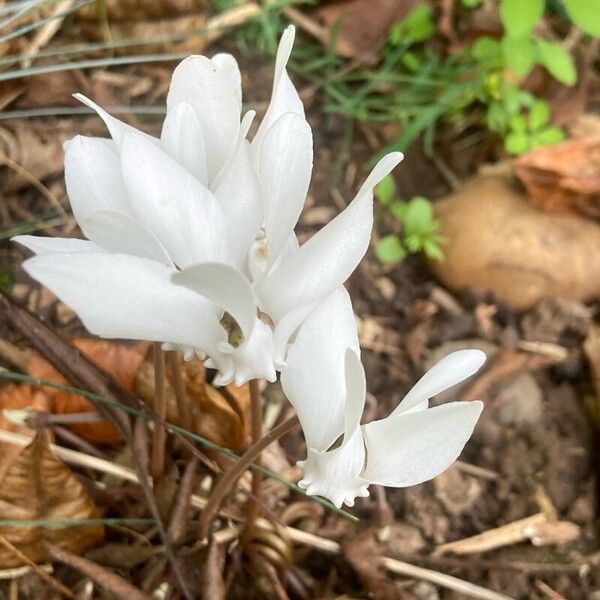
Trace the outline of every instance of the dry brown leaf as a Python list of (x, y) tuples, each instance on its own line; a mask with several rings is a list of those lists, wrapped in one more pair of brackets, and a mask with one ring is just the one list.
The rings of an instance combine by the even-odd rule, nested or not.
[(449, 242), (444, 248), (445, 260), (431, 261), (430, 267), (445, 285), (454, 290), (474, 288), (493, 292), (497, 299), (516, 309), (528, 308), (543, 298), (558, 296), (585, 301), (600, 294), (600, 226), (585, 218), (576, 215), (547, 213), (531, 206), (525, 195), (515, 188), (507, 178), (498, 176), (476, 177), (461, 189), (436, 204), (435, 213)]
[[(27, 447), (19, 447), (16, 453), (9, 452), (14, 446), (10, 444), (0, 444), (0, 519), (99, 519), (99, 512), (82, 484), (70, 469), (56, 458), (49, 446), (49, 433), (41, 430)], [(30, 559), (38, 564), (50, 559), (44, 544), (48, 542), (76, 553), (81, 553), (102, 541), (105, 529), (101, 525), (69, 526), (56, 526), (48, 527), (0, 527), (0, 533)], [(2, 545), (0, 549), (0, 568), (8, 568), (22, 565), (22, 561)]]
[[(149, 345), (146, 341), (133, 344), (127, 344), (95, 339), (81, 338), (73, 340), (73, 345), (104, 369), (114, 376), (117, 381), (129, 392), (133, 389), (135, 377), (145, 358)], [(94, 406), (90, 401), (78, 395), (50, 388), (44, 388), (45, 393), (51, 398), (51, 412), (58, 414), (66, 414), (95, 411)], [(93, 441), (111, 443), (118, 441), (120, 437), (114, 426), (106, 421), (101, 421), (92, 423), (70, 424), (69, 428), (81, 436)], [(30, 351), (28, 363), (28, 373), (32, 376), (62, 384), (67, 384), (66, 379), (51, 365), (36, 352)]]
[(314, 15), (324, 28), (324, 38), (322, 42), (327, 45), (335, 38), (335, 51), (342, 56), (352, 58), (357, 58), (366, 63), (376, 63), (378, 52), (385, 43), (389, 29), (394, 22), (403, 19), (413, 7), (419, 4), (418, 0), (379, 0), (375, 8), (372, 0), (340, 0), (325, 5), (316, 9)]
[(520, 157), (514, 163), (516, 173), (526, 188), (532, 202), (543, 209), (550, 211), (581, 213), (591, 217), (600, 218), (600, 137), (584, 139), (572, 139), (556, 145), (539, 148)]
[[(194, 431), (220, 445), (236, 451), (242, 450), (246, 445), (249, 433), (249, 416), (250, 398), (248, 386), (237, 387), (230, 385), (223, 388), (216, 388), (205, 383), (204, 366), (200, 360), (194, 359), (183, 364), (183, 374), (186, 392), (191, 405), (192, 426)], [(136, 376), (134, 390), (144, 401), (153, 407), (154, 395), (154, 368), (152, 362), (145, 362)], [(174, 387), (172, 383), (170, 369), (167, 369), (166, 395), (167, 403), (167, 421), (180, 424), (181, 420)]]
[[(107, 15), (110, 21), (137, 20), (160, 19), (198, 11), (204, 8), (207, 3), (203, 0), (107, 0), (106, 5)], [(100, 13), (103, 8), (100, 4), (93, 3), (90, 5), (81, 7), (77, 14), (77, 20), (86, 20), (98, 22)]]

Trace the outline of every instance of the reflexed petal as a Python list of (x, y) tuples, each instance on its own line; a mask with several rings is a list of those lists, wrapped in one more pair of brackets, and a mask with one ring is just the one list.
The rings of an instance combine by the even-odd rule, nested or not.
[(439, 393), (450, 388), (471, 376), (479, 370), (486, 360), (486, 356), (482, 351), (473, 349), (456, 351), (446, 356), (424, 374), (390, 415), (392, 417), (402, 414), (420, 405), (424, 407), (429, 399)]
[(225, 215), (230, 236), (232, 253), (239, 267), (244, 262), (251, 246), (261, 228), (263, 217), (258, 181), (250, 163), (249, 144), (244, 138), (239, 145), (233, 159), (214, 194)]
[(367, 464), (360, 476), (373, 483), (396, 487), (403, 487), (415, 485), (431, 479), (449, 467), (458, 457), (472, 433), (483, 406), (480, 401), (472, 402), (455, 402), (439, 406), (420, 412), (408, 414), (402, 414), (369, 423), (363, 427), (364, 435), (367, 450)]
[(59, 253), (72, 253), (83, 252), (87, 253), (94, 252), (103, 252), (104, 250), (96, 244), (90, 241), (74, 238), (60, 238), (25, 235), (12, 237), (11, 240), (24, 246), (32, 251), (36, 254)]
[(211, 61), (217, 65), (219, 69), (228, 79), (234, 94), (239, 104), (241, 111), (242, 100), (241, 73), (237, 61), (233, 55), (226, 53), (218, 53), (211, 58)]
[(366, 398), (366, 381), (364, 369), (361, 362), (358, 354), (352, 348), (347, 348), (345, 355), (345, 373), (346, 389), (345, 412), (344, 437), (343, 445), (353, 436), (356, 429), (358, 429), (363, 412)]
[(367, 250), (369, 244), (373, 219), (373, 188), (402, 158), (401, 153), (392, 153), (381, 159), (351, 204), (341, 213), (304, 244), (296, 253), (267, 275), (258, 287), (258, 293), (269, 315), (277, 320), (295, 307), (305, 303), (309, 303), (330, 293), (344, 282), (354, 270)]
[(285, 113), (268, 130), (262, 143), (259, 161), (259, 176), (268, 249), (268, 261), (270, 266), (276, 260), (283, 246), (296, 225), (306, 198), (311, 177), (313, 160), (312, 133), (310, 127), (304, 118), (294, 113)]
[(90, 213), (102, 210), (109, 210), (131, 215), (131, 209), (125, 188), (122, 181), (119, 156), (114, 142), (108, 139), (77, 136), (65, 144), (65, 177), (66, 187), (75, 218), (80, 222), (87, 217)]
[(127, 124), (112, 116), (94, 102), (82, 94), (77, 93), (72, 96), (95, 111), (104, 122), (112, 138), (119, 147), (124, 134), (129, 133), (134, 133), (142, 136), (153, 143), (158, 145), (159, 140)]
[(320, 451), (326, 450), (344, 430), (345, 401), (346, 395), (345, 368), (345, 354), (347, 347), (359, 352), (355, 321), (349, 296), (345, 288), (341, 287), (323, 302), (305, 321), (297, 332), (295, 340), (289, 348), (286, 359), (287, 366), (282, 369), (281, 380), (284, 393), (296, 411), (304, 432), (308, 447)]
[(138, 221), (132, 217), (112, 211), (98, 211), (91, 214), (80, 222), (81, 228), (91, 240), (106, 250), (115, 253), (123, 253), (150, 259), (172, 267), (171, 260), (165, 248), (153, 234)]
[(230, 65), (224, 66), (203, 56), (190, 56), (181, 62), (176, 68), (173, 74), (167, 98), (167, 108), (169, 113), (178, 103), (187, 102), (193, 107), (201, 127), (206, 150), (209, 184), (214, 179), (227, 158), (236, 142), (240, 123), (240, 107), (237, 91), (233, 90)]
[(128, 192), (134, 216), (160, 240), (177, 266), (183, 268), (199, 262), (212, 261), (227, 261), (229, 253), (227, 245), (228, 236), (223, 212), (211, 192), (186, 170), (158, 148), (136, 135), (126, 135), (122, 143), (121, 162), (124, 183)]
[(195, 113), (190, 104), (182, 102), (168, 112), (163, 125), (161, 136), (161, 146), (164, 151), (192, 174), (204, 185), (208, 186), (208, 180), (206, 150), (201, 128)]
[(298, 485), (306, 490), (307, 495), (318, 495), (329, 499), (339, 509), (343, 503), (353, 507), (355, 498), (368, 496), (367, 487), (370, 483), (359, 476), (365, 460), (365, 452), (362, 431), (359, 427), (345, 444), (333, 450), (326, 452), (320, 452), (313, 449), (309, 450), (307, 460), (298, 463), (305, 473)]
[(292, 112), (304, 117), (304, 107), (296, 90), (287, 73), (286, 68), (293, 46), (295, 34), (295, 27), (291, 25), (285, 29), (280, 40), (276, 58), (272, 93), (270, 103), (258, 129), (252, 141), (252, 152), (254, 165), (258, 165), (262, 142), (268, 130), (275, 121), (285, 113)]
[(230, 266), (220, 263), (200, 263), (187, 268), (180, 272), (173, 273), (171, 280), (176, 284), (183, 286), (200, 294), (230, 314), (236, 321), (246, 339), (250, 337), (257, 320), (256, 305), (250, 284), (240, 272)]
[(184, 345), (210, 352), (227, 336), (219, 323), (217, 308), (197, 294), (181, 286), (174, 285), (170, 280), (172, 269), (153, 261), (129, 255), (102, 253), (54, 254), (39, 255), (24, 262), (24, 268), (33, 277), (45, 285), (77, 313), (90, 332), (106, 338), (121, 338), (157, 341)]

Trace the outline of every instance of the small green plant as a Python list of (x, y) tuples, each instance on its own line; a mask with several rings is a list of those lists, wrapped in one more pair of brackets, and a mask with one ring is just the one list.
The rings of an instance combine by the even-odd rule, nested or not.
[(381, 206), (398, 220), (402, 226), (402, 235), (390, 234), (380, 239), (375, 248), (375, 255), (384, 263), (395, 263), (404, 259), (407, 255), (422, 252), (428, 257), (437, 260), (443, 260), (442, 246), (446, 241), (444, 237), (440, 232), (440, 223), (434, 218), (431, 203), (425, 198), (421, 196), (416, 196), (407, 201), (398, 200), (393, 177), (387, 175), (375, 189), (375, 194)]

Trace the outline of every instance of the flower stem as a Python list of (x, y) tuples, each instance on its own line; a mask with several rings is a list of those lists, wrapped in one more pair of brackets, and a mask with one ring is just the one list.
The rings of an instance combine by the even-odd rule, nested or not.
[(297, 426), (299, 422), (296, 416), (294, 415), (275, 427), (248, 449), (223, 476), (218, 482), (214, 488), (201, 515), (199, 531), (201, 539), (206, 538), (211, 524), (221, 505), (224, 498), (229, 492), (242, 474), (255, 460), (265, 448)]
[[(155, 412), (161, 421), (165, 421), (166, 415), (165, 374), (165, 364), (164, 355), (160, 343), (154, 343), (153, 347), (154, 369), (154, 387), (155, 397), (154, 408)], [(166, 430), (160, 422), (154, 421), (152, 452), (152, 476), (155, 484), (164, 472), (165, 458)]]
[(180, 355), (176, 352), (169, 352), (168, 357), (173, 379), (173, 383), (176, 397), (181, 427), (187, 430), (192, 430), (192, 417), (190, 401), (186, 393)]

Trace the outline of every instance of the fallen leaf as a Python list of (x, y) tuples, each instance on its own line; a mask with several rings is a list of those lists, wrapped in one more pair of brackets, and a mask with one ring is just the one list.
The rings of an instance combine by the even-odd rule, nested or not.
[[(28, 446), (18, 448), (16, 453), (9, 451), (14, 445), (0, 443), (0, 519), (97, 519), (101, 515), (76, 475), (54, 455), (49, 446), (49, 435), (47, 431), (39, 431)], [(0, 533), (30, 559), (37, 563), (48, 561), (50, 557), (45, 546), (46, 541), (76, 553), (81, 553), (102, 541), (105, 529), (100, 525), (69, 526), (65, 525), (55, 525), (51, 527), (1, 526)], [(0, 546), (0, 568), (8, 568), (22, 565), (22, 561), (5, 547)]]
[(562, 212), (575, 212), (600, 219), (600, 137), (587, 139), (572, 139), (559, 144), (539, 148), (516, 159), (514, 163), (516, 173), (526, 188), (532, 202), (544, 210)]
[(324, 29), (322, 43), (326, 45), (335, 40), (335, 51), (342, 56), (352, 58), (357, 58), (366, 63), (374, 63), (378, 61), (377, 54), (386, 42), (388, 32), (393, 23), (404, 18), (419, 2), (415, 0), (379, 0), (375, 9), (372, 0), (340, 0), (320, 7), (315, 10), (314, 15)]
[[(141, 342), (133, 344), (125, 344), (102, 340), (86, 338), (73, 339), (73, 345), (83, 352), (89, 358), (114, 376), (117, 381), (128, 391), (132, 391), (136, 375), (144, 360), (149, 346), (148, 342)], [(96, 410), (93, 404), (88, 400), (78, 395), (47, 387), (43, 389), (51, 401), (51, 412), (58, 414), (66, 414), (86, 412), (92, 412)], [(112, 424), (106, 421), (99, 421), (91, 423), (70, 424), (68, 427), (78, 434), (87, 439), (98, 442), (113, 443), (120, 439), (118, 432)], [(32, 376), (62, 384), (68, 384), (67, 380), (48, 362), (35, 351), (30, 351), (27, 371)]]
[(543, 298), (558, 296), (584, 301), (600, 294), (600, 226), (585, 218), (576, 215), (547, 213), (530, 205), (526, 196), (513, 186), (508, 178), (499, 176), (476, 177), (458, 191), (435, 204), (435, 213), (441, 224), (442, 233), (449, 241), (444, 247), (445, 260), (441, 261), (430, 261), (430, 267), (439, 279), (452, 290), (472, 288), (493, 292), (497, 299), (515, 309), (529, 308)]

